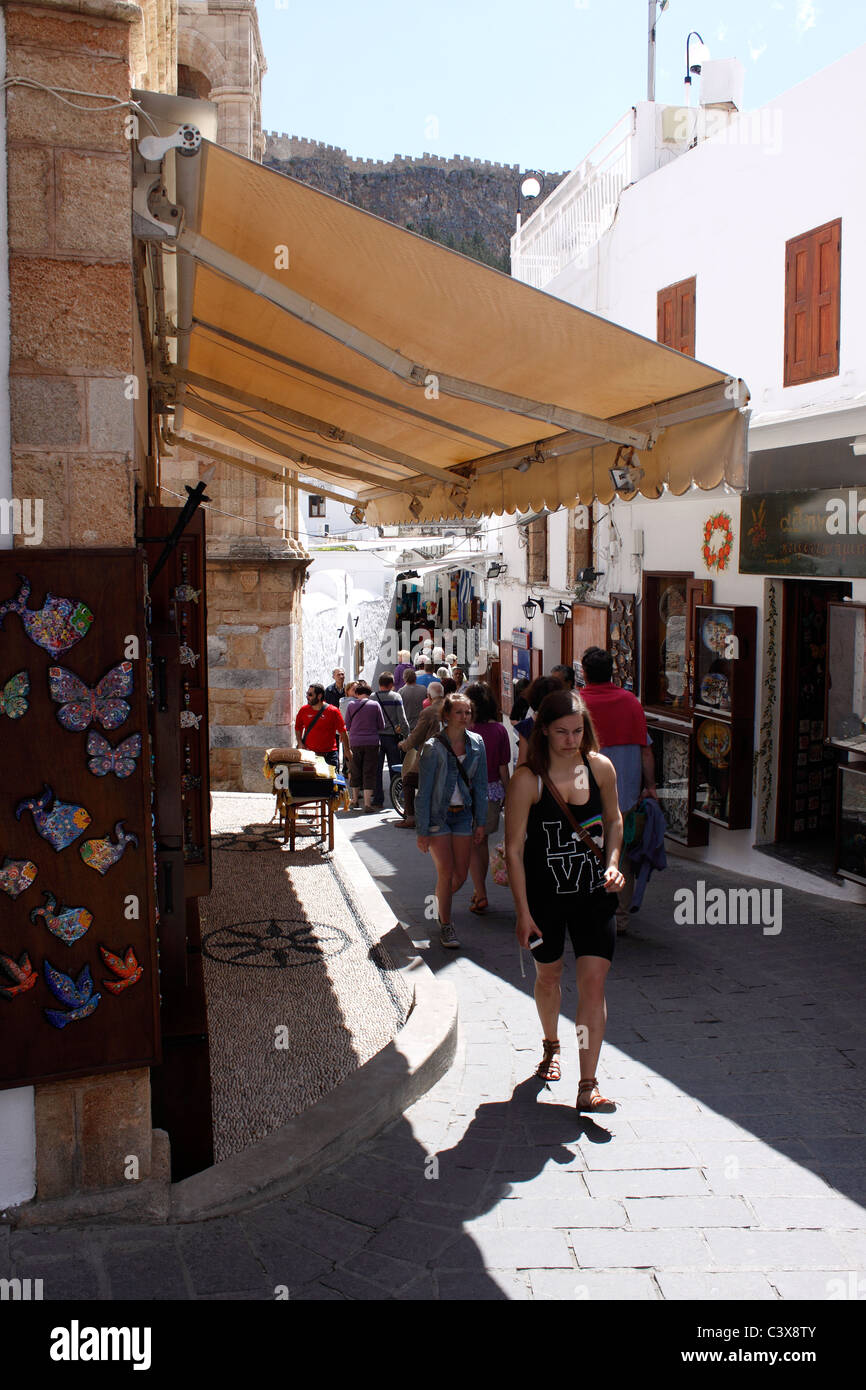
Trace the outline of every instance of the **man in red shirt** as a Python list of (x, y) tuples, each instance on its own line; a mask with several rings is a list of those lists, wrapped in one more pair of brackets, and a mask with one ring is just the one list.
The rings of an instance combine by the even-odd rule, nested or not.
[(295, 722), (296, 741), (298, 747), (310, 749), (324, 756), (326, 761), (336, 767), (339, 765), (338, 738), (342, 744), (345, 764), (348, 768), (350, 760), (350, 746), (344, 721), (338, 707), (326, 704), (324, 687), (320, 684), (311, 684), (307, 691), (307, 703), (299, 709)]
[[(655, 763), (642, 706), (634, 694), (612, 684), (612, 659), (609, 653), (597, 647), (591, 647), (584, 652), (581, 661), (586, 683), (580, 691), (596, 730), (601, 750), (615, 765), (619, 805), (624, 819), (643, 797), (657, 798), (655, 782)], [(620, 855), (620, 869), (627, 881), (620, 893), (617, 913), (618, 931), (624, 931), (634, 887), (634, 872), (627, 854)]]

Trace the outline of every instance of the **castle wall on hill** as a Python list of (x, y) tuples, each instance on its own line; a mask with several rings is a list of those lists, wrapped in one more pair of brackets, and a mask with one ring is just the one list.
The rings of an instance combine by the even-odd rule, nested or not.
[[(349, 156), (345, 149), (291, 135), (265, 132), (264, 164), (393, 222), (507, 272), (510, 268), (510, 236), (514, 232), (521, 167), (455, 155), (449, 158), (427, 153), (414, 157), (397, 154), (389, 161), (363, 159)], [(551, 192), (566, 174), (545, 174), (545, 194)]]

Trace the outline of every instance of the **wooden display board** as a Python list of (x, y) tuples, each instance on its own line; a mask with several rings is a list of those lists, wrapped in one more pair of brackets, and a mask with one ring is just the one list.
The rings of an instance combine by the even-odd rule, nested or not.
[(0, 739), (4, 769), (0, 786), (0, 1088), (152, 1064), (159, 1059), (158, 999), (147, 675), (142, 556), (134, 550), (32, 551), (23, 548), (0, 554)]

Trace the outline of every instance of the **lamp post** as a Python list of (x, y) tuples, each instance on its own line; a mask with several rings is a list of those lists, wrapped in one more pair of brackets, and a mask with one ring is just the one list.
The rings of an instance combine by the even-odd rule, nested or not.
[[(700, 76), (702, 65), (710, 59), (710, 53), (701, 36), (697, 31), (690, 31), (686, 40), (686, 71), (684, 81), (686, 85), (690, 90), (693, 76)], [(696, 38), (699, 44), (694, 53), (690, 58), (690, 45), (692, 38)]]
[(659, 15), (668, 8), (669, 0), (649, 0), (648, 13), (648, 57), (647, 80), (647, 101), (655, 102), (656, 33), (657, 11)]
[(530, 200), (534, 201), (540, 197), (544, 189), (545, 177), (541, 171), (529, 170), (524, 173), (518, 188), (518, 204), (516, 222), (516, 230), (519, 231), (521, 226), (522, 200)]

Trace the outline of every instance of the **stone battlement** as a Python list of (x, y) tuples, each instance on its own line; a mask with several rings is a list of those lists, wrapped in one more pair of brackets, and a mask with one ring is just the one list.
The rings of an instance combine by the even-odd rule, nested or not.
[(265, 161), (314, 158), (348, 166), (359, 172), (373, 172), (399, 168), (435, 166), (448, 172), (472, 169), (482, 172), (507, 172), (517, 175), (520, 170), (519, 164), (508, 164), (458, 155), (446, 157), (426, 152), (420, 156), (405, 156), (396, 153), (391, 160), (372, 160), (349, 156), (345, 149), (303, 137), (275, 132), (264, 132), (265, 144)]

